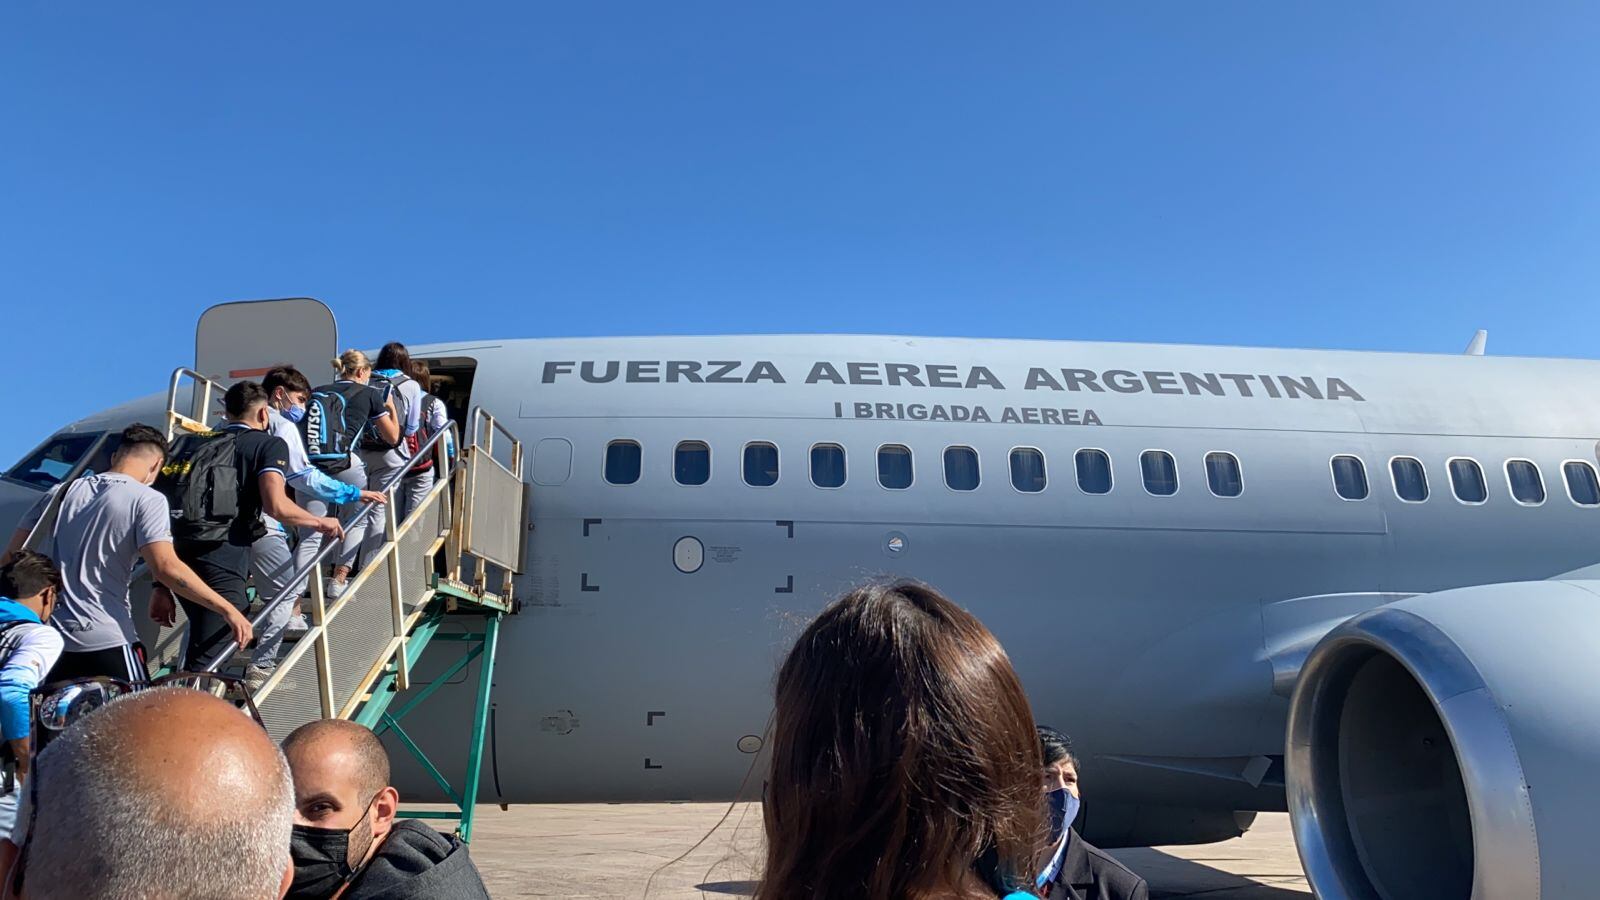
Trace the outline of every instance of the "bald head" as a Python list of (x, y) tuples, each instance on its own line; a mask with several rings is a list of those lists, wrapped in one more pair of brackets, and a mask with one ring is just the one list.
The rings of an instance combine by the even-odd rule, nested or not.
[(292, 772), (299, 773), (314, 761), (366, 798), (388, 785), (390, 777), (389, 760), (380, 740), (369, 728), (346, 720), (325, 719), (311, 722), (298, 728), (283, 741), (282, 748)]
[(205, 693), (182, 687), (143, 691), (99, 709), (71, 727), (39, 756), (39, 813), (32, 836), (25, 898), (214, 898), (218, 900), (274, 900), (286, 871), (293, 811), (292, 785), (285, 761), (261, 727), (235, 707)]

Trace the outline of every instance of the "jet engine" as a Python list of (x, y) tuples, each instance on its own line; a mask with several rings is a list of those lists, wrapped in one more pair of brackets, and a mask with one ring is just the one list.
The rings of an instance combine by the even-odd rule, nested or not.
[(1593, 896), (1600, 874), (1600, 581), (1573, 580), (1484, 585), (1415, 596), (1356, 616), (1332, 630), (1310, 653), (1291, 699), (1286, 750), (1287, 793), (1297, 847), (1310, 884), (1322, 900), (1529, 900)]

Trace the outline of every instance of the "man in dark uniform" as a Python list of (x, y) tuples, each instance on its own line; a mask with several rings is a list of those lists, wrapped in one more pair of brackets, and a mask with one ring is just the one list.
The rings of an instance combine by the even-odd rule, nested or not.
[[(291, 475), (288, 448), (283, 439), (271, 433), (269, 397), (259, 382), (239, 381), (228, 389), (223, 400), (228, 421), (220, 431), (233, 437), (237, 509), (224, 538), (217, 540), (174, 539), (176, 553), (211, 589), (242, 615), (250, 606), (247, 590), (252, 544), (264, 533), (263, 512), (287, 526), (302, 527), (336, 539), (343, 534), (337, 519), (315, 515), (299, 507), (286, 493), (286, 479)], [(179, 598), (187, 617), (189, 633), (185, 651), (185, 666), (198, 669), (236, 635), (224, 615), (185, 598)], [(158, 585), (152, 594), (151, 614), (160, 624), (171, 625), (175, 619), (171, 593)]]
[(1072, 752), (1069, 738), (1052, 728), (1041, 725), (1038, 729), (1045, 763), (1044, 788), (1046, 792), (1063, 791), (1074, 799), (1065, 808), (1067, 834), (1065, 851), (1055, 876), (1043, 889), (1049, 900), (1148, 900), (1148, 886), (1144, 880), (1108, 854), (1090, 844), (1070, 828), (1080, 795), (1076, 757)]
[(381, 741), (368, 729), (348, 720), (320, 719), (297, 728), (281, 744), (293, 776), (297, 809), (289, 848), (295, 869), (287, 900), (490, 900), (465, 844), (457, 836), (442, 834), (420, 821), (398, 819), (399, 792), (389, 783), (390, 765)]

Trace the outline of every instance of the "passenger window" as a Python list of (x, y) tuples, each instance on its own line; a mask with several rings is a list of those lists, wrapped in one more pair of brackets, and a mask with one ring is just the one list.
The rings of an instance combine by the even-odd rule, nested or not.
[(1448, 468), (1454, 494), (1457, 499), (1464, 503), (1475, 504), (1483, 503), (1487, 498), (1486, 482), (1480, 466), (1475, 460), (1464, 458), (1455, 458), (1448, 461)]
[(1046, 485), (1045, 459), (1039, 450), (1032, 448), (1018, 448), (1012, 450), (1010, 456), (1011, 477), (1014, 488), (1021, 492), (1029, 493), (1043, 491)]
[(641, 468), (641, 449), (637, 442), (629, 440), (617, 440), (609, 443), (606, 448), (604, 468), (604, 477), (607, 482), (620, 485), (633, 484), (639, 480)]
[(913, 483), (913, 463), (911, 450), (903, 445), (883, 445), (878, 452), (878, 472), (880, 484), (886, 488), (899, 490), (907, 488)]
[(1081, 449), (1075, 455), (1076, 475), (1079, 489), (1089, 494), (1104, 494), (1111, 491), (1113, 483), (1111, 462), (1107, 454), (1099, 449)]
[(1209, 488), (1213, 494), (1219, 497), (1238, 497), (1242, 492), (1242, 474), (1239, 461), (1233, 454), (1219, 451), (1209, 453), (1204, 457)]
[(953, 446), (944, 450), (944, 475), (947, 486), (952, 490), (961, 491), (975, 490), (980, 484), (979, 460), (975, 451), (971, 447)]
[(691, 486), (703, 485), (709, 480), (710, 468), (710, 452), (707, 444), (699, 441), (683, 441), (676, 446), (674, 458), (674, 477), (679, 484)]
[(1568, 461), (1563, 467), (1568, 493), (1573, 502), (1585, 506), (1593, 506), (1600, 505), (1600, 482), (1593, 467), (1585, 461)]
[(1357, 457), (1348, 455), (1340, 455), (1332, 458), (1331, 466), (1336, 493), (1343, 499), (1357, 501), (1366, 499), (1369, 494), (1369, 487), (1363, 460)]
[(1513, 497), (1520, 503), (1527, 505), (1538, 505), (1543, 503), (1546, 495), (1540, 471), (1533, 462), (1526, 460), (1511, 460), (1506, 463), (1507, 475)]
[(1178, 478), (1174, 459), (1170, 453), (1158, 450), (1147, 450), (1141, 456), (1141, 470), (1145, 489), (1152, 495), (1165, 496), (1175, 494), (1178, 489)]
[(812, 447), (810, 465), (812, 482), (815, 486), (825, 488), (839, 488), (846, 482), (846, 458), (844, 448), (835, 444), (819, 444)]
[(779, 459), (778, 450), (774, 444), (763, 442), (756, 442), (747, 445), (744, 449), (743, 468), (743, 478), (748, 485), (760, 487), (772, 486), (777, 482), (779, 475)]
[(1429, 492), (1425, 469), (1419, 460), (1409, 457), (1397, 457), (1391, 460), (1391, 473), (1396, 494), (1401, 499), (1408, 502), (1423, 502), (1428, 498)]

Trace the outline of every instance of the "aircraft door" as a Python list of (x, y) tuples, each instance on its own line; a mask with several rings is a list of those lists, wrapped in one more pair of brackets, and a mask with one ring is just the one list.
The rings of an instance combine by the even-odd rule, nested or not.
[(296, 366), (314, 385), (331, 379), (330, 361), (339, 353), (336, 322), (330, 308), (313, 298), (282, 299), (233, 302), (214, 305), (201, 314), (196, 330), (195, 370), (227, 386), (241, 379), (260, 379), (270, 368), (286, 364)]

